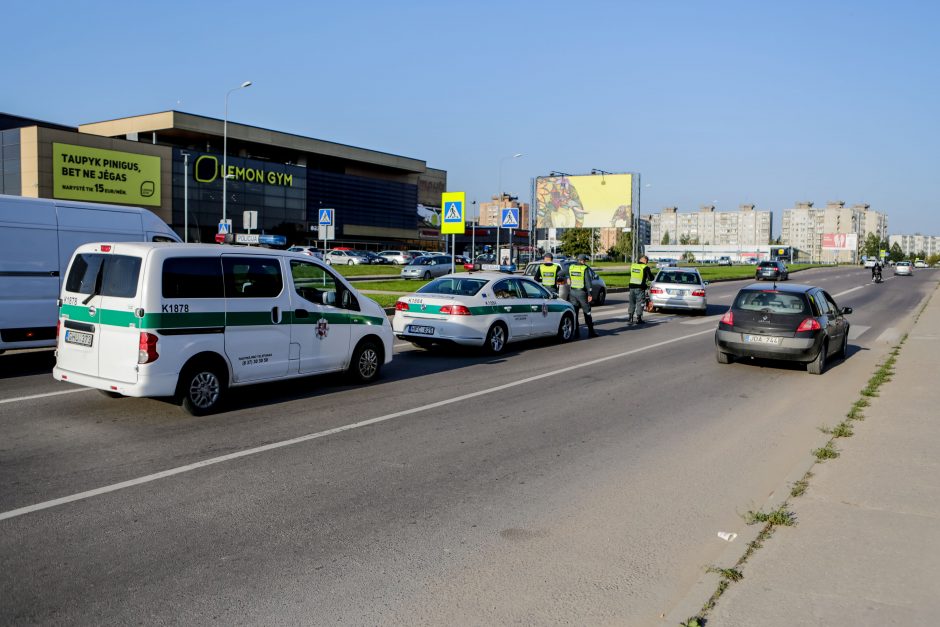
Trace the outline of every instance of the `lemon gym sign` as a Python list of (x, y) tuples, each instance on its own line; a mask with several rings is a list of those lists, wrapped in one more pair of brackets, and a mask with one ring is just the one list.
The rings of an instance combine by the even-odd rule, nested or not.
[[(229, 180), (239, 181), (287, 187), (293, 186), (293, 175), (278, 171), (265, 169), (261, 167), (252, 167), (238, 164), (228, 163), (227, 167)], [(223, 166), (219, 158), (213, 155), (202, 155), (196, 158), (193, 171), (195, 180), (200, 183), (209, 183), (221, 178)]]
[(96, 202), (156, 206), (161, 206), (161, 187), (160, 183), (161, 165), (160, 157), (59, 143), (53, 143), (53, 197), (61, 199), (82, 200)]

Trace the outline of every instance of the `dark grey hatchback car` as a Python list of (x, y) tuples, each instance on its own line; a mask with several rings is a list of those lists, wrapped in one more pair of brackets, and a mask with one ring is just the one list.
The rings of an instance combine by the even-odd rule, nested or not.
[(845, 358), (850, 325), (845, 316), (853, 311), (848, 307), (839, 307), (831, 296), (822, 289), (814, 286), (795, 284), (770, 288), (756, 283), (740, 290), (731, 307), (720, 320), (715, 337), (718, 363), (728, 364), (736, 357), (750, 357), (793, 361), (806, 363), (808, 371), (813, 374), (822, 374), (830, 357)]

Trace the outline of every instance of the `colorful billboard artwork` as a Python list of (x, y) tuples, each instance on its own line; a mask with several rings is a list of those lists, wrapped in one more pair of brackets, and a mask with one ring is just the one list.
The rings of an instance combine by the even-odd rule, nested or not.
[(827, 250), (844, 250), (853, 251), (857, 250), (857, 234), (853, 233), (827, 233), (822, 235), (822, 249)]
[(625, 227), (630, 226), (632, 211), (632, 175), (628, 174), (539, 177), (536, 181), (536, 194), (537, 228), (586, 228)]

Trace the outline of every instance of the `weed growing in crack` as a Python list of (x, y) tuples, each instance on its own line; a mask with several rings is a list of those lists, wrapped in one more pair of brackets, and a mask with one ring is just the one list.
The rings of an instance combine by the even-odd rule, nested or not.
[(823, 461), (836, 458), (839, 456), (839, 452), (834, 447), (831, 441), (824, 446), (816, 449), (812, 451), (813, 455), (817, 458), (818, 461)]
[(705, 572), (718, 574), (721, 577), (731, 582), (739, 582), (743, 577), (741, 571), (736, 568), (723, 568), (715, 566), (709, 566)]
[(781, 507), (770, 512), (766, 512), (750, 510), (744, 516), (746, 524), (766, 523), (773, 526), (793, 526), (796, 522), (796, 518), (794, 513), (785, 509)]

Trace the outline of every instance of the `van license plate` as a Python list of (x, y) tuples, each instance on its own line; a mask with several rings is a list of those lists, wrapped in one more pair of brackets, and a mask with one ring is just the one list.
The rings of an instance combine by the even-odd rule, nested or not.
[(93, 343), (94, 334), (81, 332), (71, 330), (66, 330), (65, 335), (65, 342), (82, 346), (91, 347)]
[(424, 335), (434, 335), (434, 327), (429, 326), (415, 325), (409, 325), (407, 328), (408, 333)]
[(744, 335), (744, 341), (747, 343), (753, 343), (772, 344), (777, 345), (781, 343), (782, 338), (778, 337), (771, 336), (751, 335)]

